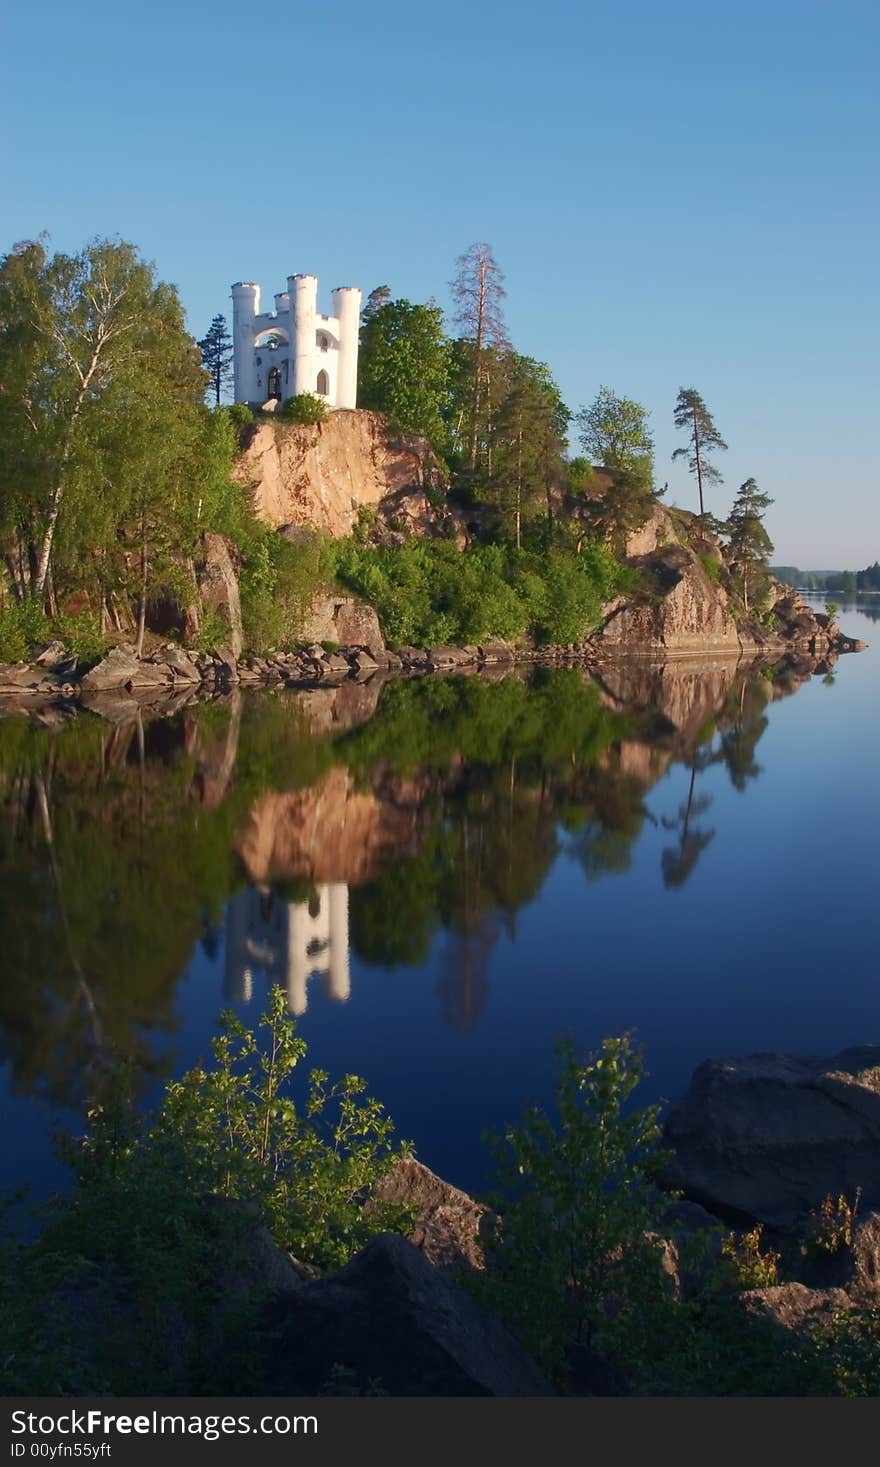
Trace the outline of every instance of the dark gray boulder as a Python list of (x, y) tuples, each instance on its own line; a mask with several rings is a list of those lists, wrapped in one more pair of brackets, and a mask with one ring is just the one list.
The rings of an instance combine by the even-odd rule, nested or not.
[(380, 1234), (335, 1276), (302, 1285), (295, 1295), (274, 1305), (275, 1340), (270, 1367), (269, 1391), (282, 1396), (321, 1392), (337, 1367), (350, 1372), (359, 1389), (369, 1389), (371, 1381), (390, 1396), (545, 1396), (554, 1394), (546, 1379), (505, 1328), (485, 1313), (476, 1301), (430, 1264), (419, 1250), (397, 1234)]
[(862, 1046), (825, 1059), (772, 1053), (706, 1061), (694, 1074), (687, 1094), (670, 1112), (664, 1132), (675, 1155), (663, 1181), (725, 1219), (757, 1221), (784, 1231), (801, 1231), (826, 1196), (846, 1195), (852, 1203), (859, 1188), (864, 1209), (880, 1209), (880, 1046)]

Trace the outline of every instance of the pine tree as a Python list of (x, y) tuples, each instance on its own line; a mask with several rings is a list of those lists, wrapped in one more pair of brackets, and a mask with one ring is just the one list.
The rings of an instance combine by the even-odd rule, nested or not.
[(506, 357), (507, 378), (505, 395), (499, 406), (492, 431), (492, 471), (488, 494), (510, 525), (516, 546), (521, 548), (523, 520), (533, 516), (540, 502), (546, 502), (549, 521), (552, 486), (564, 477), (563, 451), (569, 415), (547, 365), (511, 352)]
[(223, 315), (219, 314), (213, 318), (208, 334), (198, 342), (202, 357), (202, 362), (210, 377), (210, 383), (207, 391), (214, 394), (216, 405), (220, 404), (222, 390), (232, 379), (233, 344)]
[(689, 446), (679, 448), (673, 453), (672, 458), (687, 457), (689, 472), (696, 474), (699, 494), (700, 516), (704, 515), (703, 483), (720, 483), (723, 477), (707, 456), (711, 450), (727, 450), (727, 444), (722, 438), (700, 394), (693, 388), (680, 388), (674, 411), (675, 428), (689, 430)]
[(748, 613), (750, 593), (753, 605), (756, 598), (766, 586), (769, 578), (769, 556), (774, 549), (763, 523), (764, 512), (774, 501), (760, 491), (753, 477), (742, 484), (738, 492), (726, 526), (729, 545), (729, 556), (736, 577), (742, 589), (744, 607)]
[(370, 293), (361, 313), (362, 324), (366, 325), (383, 307), (390, 303), (392, 296), (390, 288), (387, 284), (375, 287)]

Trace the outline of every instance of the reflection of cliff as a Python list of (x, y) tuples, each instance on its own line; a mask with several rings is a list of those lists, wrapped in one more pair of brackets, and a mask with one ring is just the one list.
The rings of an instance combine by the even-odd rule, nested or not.
[(250, 809), (237, 845), (250, 880), (259, 883), (281, 876), (306, 877), (317, 882), (343, 882), (356, 886), (374, 878), (386, 863), (413, 855), (419, 846), (425, 823), (425, 783), (398, 779), (360, 789), (348, 769), (335, 766), (315, 787), (282, 793), (273, 791), (261, 796)]
[(350, 994), (348, 888), (340, 882), (320, 885), (308, 900), (288, 901), (267, 887), (249, 887), (233, 896), (227, 904), (224, 994), (234, 1002), (249, 1002), (253, 996), (255, 973), (262, 973), (268, 985), (281, 984), (287, 989), (289, 1011), (298, 1017), (307, 1011), (307, 982), (314, 975), (322, 976), (327, 997), (343, 1003)]

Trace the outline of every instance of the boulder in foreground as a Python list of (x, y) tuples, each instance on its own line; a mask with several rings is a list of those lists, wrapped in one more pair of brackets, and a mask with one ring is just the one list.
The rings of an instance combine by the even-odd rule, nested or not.
[(786, 1231), (802, 1230), (825, 1197), (846, 1196), (851, 1204), (861, 1188), (861, 1212), (880, 1209), (880, 1046), (863, 1046), (843, 1051), (830, 1059), (771, 1053), (707, 1061), (696, 1070), (687, 1094), (671, 1111), (666, 1123), (666, 1140), (676, 1153), (664, 1180), (721, 1217), (756, 1221)]

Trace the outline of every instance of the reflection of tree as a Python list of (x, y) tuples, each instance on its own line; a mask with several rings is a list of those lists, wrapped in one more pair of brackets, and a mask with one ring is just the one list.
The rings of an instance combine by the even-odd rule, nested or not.
[(677, 820), (662, 819), (662, 823), (665, 829), (680, 831), (678, 846), (664, 849), (661, 858), (661, 863), (664, 885), (668, 887), (681, 887), (688, 880), (702, 852), (714, 838), (715, 830), (703, 831), (693, 824), (694, 819), (705, 812), (712, 800), (707, 796), (695, 796), (695, 781), (700, 761), (696, 759), (692, 762), (687, 804), (679, 807)]
[(645, 819), (653, 820), (645, 806), (643, 788), (634, 778), (621, 772), (613, 760), (607, 766), (593, 772), (585, 788), (580, 791), (582, 801), (575, 819), (570, 813), (564, 823), (575, 827), (567, 845), (568, 851), (581, 866), (588, 880), (597, 880), (604, 876), (624, 874), (630, 869), (633, 849), (642, 831)]
[(763, 768), (755, 761), (755, 747), (769, 724), (764, 711), (767, 695), (766, 685), (753, 678), (750, 682), (743, 679), (733, 704), (733, 726), (722, 732), (719, 751), (715, 757), (726, 766), (731, 782), (738, 791), (742, 792), (749, 781), (757, 778)]

